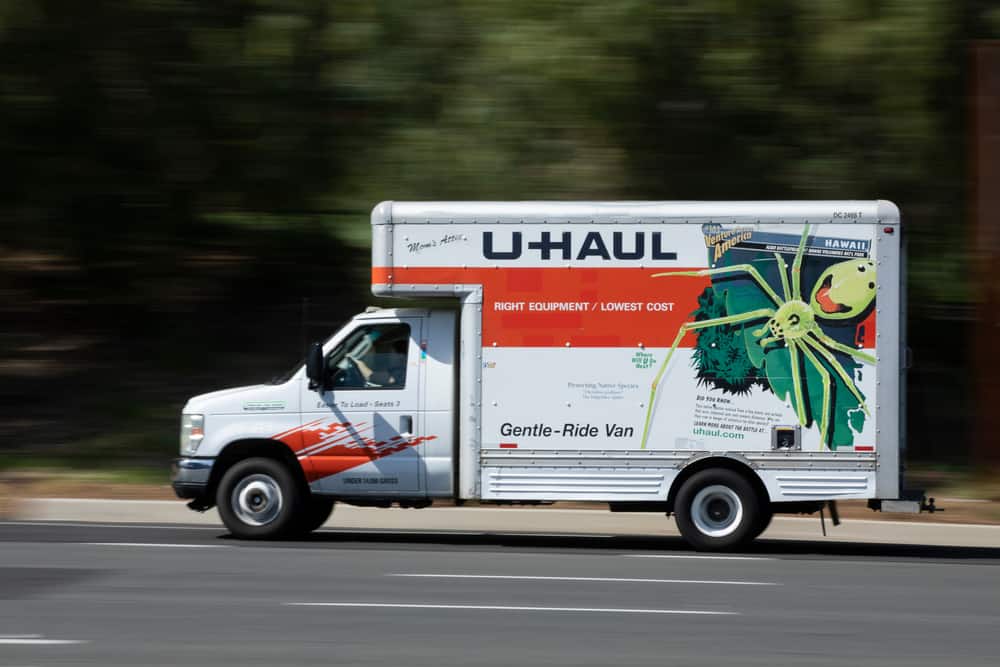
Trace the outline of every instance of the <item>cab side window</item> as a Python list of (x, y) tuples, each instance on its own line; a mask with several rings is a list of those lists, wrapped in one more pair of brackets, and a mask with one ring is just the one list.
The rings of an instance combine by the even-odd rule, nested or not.
[(335, 389), (401, 389), (405, 387), (410, 334), (410, 325), (400, 323), (366, 325), (355, 330), (326, 357), (326, 367), (331, 379), (330, 385)]

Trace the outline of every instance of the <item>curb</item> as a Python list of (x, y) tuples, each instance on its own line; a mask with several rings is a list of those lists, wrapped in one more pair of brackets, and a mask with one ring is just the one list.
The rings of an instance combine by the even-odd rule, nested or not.
[[(655, 513), (615, 513), (599, 509), (547, 509), (484, 507), (432, 507), (416, 510), (393, 508), (367, 508), (339, 505), (325, 527), (345, 530), (513, 532), (554, 534), (678, 536), (674, 521)], [(847, 519), (837, 528), (827, 522), (828, 537), (823, 538), (818, 518), (776, 517), (764, 535), (764, 539), (821, 540), (914, 545), (1000, 548), (1000, 525), (911, 522), (877, 520)], [(16, 504), (11, 519), (25, 521), (78, 522), (131, 525), (141, 524), (215, 526), (224, 531), (216, 509), (199, 514), (187, 508), (184, 501), (53, 498), (26, 498)]]

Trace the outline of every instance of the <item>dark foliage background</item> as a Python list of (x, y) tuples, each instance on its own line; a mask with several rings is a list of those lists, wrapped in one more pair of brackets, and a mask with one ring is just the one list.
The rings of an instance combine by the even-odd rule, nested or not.
[(514, 2), (235, 0), (1, 0), (0, 5), (0, 150), (6, 166), (0, 192), (0, 465), (52, 461), (84, 465), (161, 464), (174, 453), (177, 412), (189, 394), (276, 376), (301, 355), (304, 340), (328, 335), (338, 322), (367, 303), (367, 211), (381, 199), (585, 199), (890, 198), (902, 207), (910, 249), (910, 328), (916, 361), (910, 384), (911, 455), (960, 463), (970, 427), (970, 363), (965, 352), (977, 290), (969, 264), (967, 124), (968, 48), (971, 40), (1000, 37), (1000, 13), (990, 2), (930, 0), (900, 2), (760, 0)]

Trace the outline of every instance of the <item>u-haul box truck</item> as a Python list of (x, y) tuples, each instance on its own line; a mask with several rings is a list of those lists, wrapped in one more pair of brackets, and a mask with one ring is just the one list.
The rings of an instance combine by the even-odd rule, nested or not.
[(425, 202), (383, 202), (372, 212), (372, 290), (376, 296), (441, 298), (443, 310), (370, 308), (310, 352), (306, 364), (284, 383), (232, 389), (191, 398), (182, 412), (181, 458), (175, 463), (174, 489), (197, 510), (217, 505), (228, 530), (242, 538), (304, 533), (324, 523), (335, 501), (361, 505), (423, 507), (438, 499), (506, 503), (597, 500), (615, 509), (672, 512), (684, 537), (698, 549), (732, 548), (761, 534), (774, 512), (814, 512), (839, 499), (866, 499), (876, 508), (918, 510), (921, 503), (902, 499), (905, 364), (902, 236), (898, 208), (888, 201), (822, 201), (814, 202)]

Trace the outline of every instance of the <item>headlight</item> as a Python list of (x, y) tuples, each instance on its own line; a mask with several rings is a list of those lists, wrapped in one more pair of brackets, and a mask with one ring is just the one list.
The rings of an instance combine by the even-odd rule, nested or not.
[(182, 419), (180, 437), (180, 451), (181, 455), (190, 456), (195, 454), (200, 444), (204, 437), (204, 415), (200, 414), (182, 414)]

